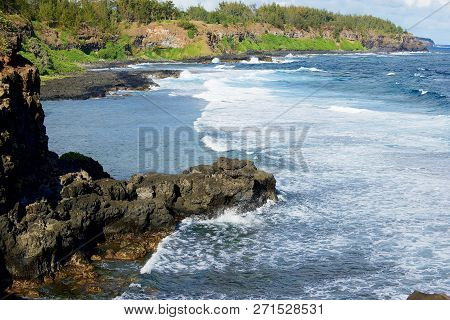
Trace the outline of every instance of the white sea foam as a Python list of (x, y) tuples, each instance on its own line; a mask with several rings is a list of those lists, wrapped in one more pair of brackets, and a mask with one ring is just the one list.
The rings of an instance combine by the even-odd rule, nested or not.
[(256, 216), (254, 212), (246, 213), (239, 213), (237, 208), (230, 208), (225, 210), (223, 214), (221, 214), (216, 217), (209, 219), (198, 219), (195, 223), (202, 225), (226, 225), (251, 226), (257, 225), (263, 222)]
[(367, 109), (357, 108), (338, 106), (332, 106), (328, 108), (331, 111), (345, 113), (353, 114), (357, 114), (369, 112), (375, 112)]
[(184, 70), (180, 73), (179, 78), (179, 79), (188, 80), (195, 78), (195, 74), (194, 76), (189, 70)]
[(222, 65), (218, 65), (213, 68), (217, 69), (232, 69), (236, 66), (232, 65), (228, 65), (220, 64)]
[(297, 71), (301, 71), (318, 72), (328, 72), (321, 69), (314, 67), (301, 67), (297, 69)]
[(208, 136), (204, 136), (201, 140), (205, 145), (205, 146), (214, 151), (219, 152), (224, 152), (231, 151), (232, 149), (230, 145), (218, 139)]
[(211, 63), (216, 64), (220, 63), (220, 59), (216, 57), (212, 59)]
[(241, 60), (241, 63), (248, 64), (259, 64), (264, 62), (260, 61), (258, 57), (251, 57), (250, 60)]
[(428, 93), (428, 91), (427, 90), (419, 89), (419, 90), (422, 96), (423, 95), (424, 95)]
[(389, 53), (389, 55), (396, 56), (406, 56), (417, 55), (421, 55), (430, 54), (430, 52), (428, 51), (421, 51), (413, 52), (405, 51), (401, 51), (399, 52), (395, 52)]
[[(441, 221), (449, 221), (446, 209), (450, 204), (446, 188), (447, 163), (448, 139), (449, 117), (398, 111), (391, 112), (362, 98), (358, 101), (336, 101), (325, 96), (292, 109), (285, 118), (278, 119), (277, 125), (309, 123), (312, 127), (301, 150), (312, 174), (280, 169), (275, 165), (265, 169), (275, 173), (281, 201), (269, 208), (242, 214), (233, 209), (226, 210), (223, 214), (210, 219), (187, 219), (181, 223), (180, 232), (171, 235), (142, 269), (143, 273), (155, 271), (169, 277), (179, 273), (188, 278), (191, 273), (203, 272), (207, 276), (214, 274), (252, 272), (256, 274), (263, 269), (280, 271), (280, 266), (308, 270), (312, 267), (305, 262), (324, 258), (329, 264), (344, 262), (344, 272), (331, 281), (323, 284), (315, 282), (306, 284), (304, 296), (320, 298), (334, 298), (337, 291), (349, 294), (379, 298), (403, 298), (403, 290), (427, 279), (430, 289), (448, 287), (448, 282), (437, 276), (448, 270), (448, 227)], [(258, 126), (279, 115), (285, 105), (292, 105), (269, 86), (264, 78), (281, 78), (281, 74), (260, 73), (256, 70), (215, 70), (210, 66), (209, 72), (197, 77), (203, 81), (202, 91), (194, 95), (208, 102), (195, 126), (209, 142), (222, 143), (220, 136), (213, 139), (208, 133), (207, 128)], [(274, 159), (289, 158), (287, 145), (273, 145)], [(231, 149), (246, 150), (238, 136)], [(352, 252), (354, 248), (361, 252), (362, 259), (358, 262)], [(252, 156), (262, 156), (264, 152), (251, 150)], [(225, 298), (234, 298), (233, 293), (225, 293)], [(389, 274), (383, 271), (386, 264), (390, 269)], [(431, 152), (443, 153), (439, 158)], [(429, 212), (435, 212), (436, 216), (430, 218)], [(433, 248), (426, 247), (430, 242), (434, 243)], [(211, 149), (218, 149), (216, 145), (211, 145)], [(189, 299), (190, 293), (183, 292)]]
[(178, 231), (170, 235), (162, 240), (158, 245), (156, 252), (152, 254), (151, 258), (147, 261), (145, 265), (141, 268), (140, 273), (143, 274), (145, 273), (150, 274), (153, 269), (158, 262), (162, 258), (160, 257), (169, 251), (165, 248), (165, 245), (170, 241), (171, 237), (173, 237), (177, 236)]
[(394, 72), (390, 72), (385, 75), (389, 76), (393, 76), (397, 74)]

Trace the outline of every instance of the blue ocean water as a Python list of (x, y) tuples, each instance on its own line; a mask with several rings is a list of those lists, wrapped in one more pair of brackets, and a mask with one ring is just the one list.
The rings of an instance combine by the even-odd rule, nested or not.
[(450, 53), (438, 51), (430, 53), (315, 55), (291, 55), (274, 59), (273, 64), (254, 60), (231, 64), (145, 64), (129, 67), (149, 69), (183, 69), (180, 78), (159, 80), (160, 89), (81, 101), (44, 102), (50, 148), (59, 153), (78, 151), (96, 158), (117, 178), (126, 178), (139, 171), (177, 172), (191, 165), (210, 162), (221, 155), (254, 160), (258, 166), (275, 174), (281, 201), (242, 215), (232, 208), (222, 215), (211, 219), (194, 218), (183, 221), (176, 232), (161, 243), (157, 252), (140, 269), (140, 277), (120, 297), (126, 299), (204, 298), (233, 299), (403, 299), (414, 290), (448, 292), (450, 288), (450, 148)]

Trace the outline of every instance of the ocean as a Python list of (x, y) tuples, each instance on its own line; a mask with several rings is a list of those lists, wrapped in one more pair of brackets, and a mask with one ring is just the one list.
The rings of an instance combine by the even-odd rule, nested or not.
[(43, 101), (50, 149), (58, 153), (77, 151), (95, 158), (116, 178), (127, 179), (133, 174), (146, 171), (179, 172), (192, 165), (208, 163), (221, 156), (253, 160), (259, 168), (275, 174), (280, 201), (243, 214), (232, 208), (213, 218), (189, 218), (180, 223), (177, 231), (162, 241), (156, 253), (143, 263), (104, 263), (103, 267), (117, 273), (133, 274), (135, 279), (117, 298), (126, 299), (404, 299), (413, 291), (449, 292), (450, 285), (450, 52), (437, 50), (430, 53), (406, 53), (384, 54), (367, 53), (306, 55), (294, 54), (274, 58), (273, 62), (261, 62), (256, 58), (238, 63), (187, 64), (183, 63), (139, 64), (128, 68), (182, 70), (180, 77), (157, 80), (159, 89), (140, 92), (120, 92), (103, 98), (80, 101)]

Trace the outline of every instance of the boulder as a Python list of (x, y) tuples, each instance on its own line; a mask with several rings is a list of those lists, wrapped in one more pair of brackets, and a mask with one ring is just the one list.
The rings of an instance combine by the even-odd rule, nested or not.
[(415, 291), (407, 297), (407, 300), (450, 300), (450, 298), (448, 295), (444, 294), (429, 294), (418, 291)]

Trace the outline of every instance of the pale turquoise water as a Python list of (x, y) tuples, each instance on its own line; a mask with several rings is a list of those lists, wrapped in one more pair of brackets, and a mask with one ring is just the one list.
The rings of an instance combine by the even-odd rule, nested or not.
[[(172, 68), (185, 70), (179, 79), (160, 79), (161, 89), (127, 96), (81, 101), (44, 102), (51, 149), (60, 153), (75, 150), (97, 158), (116, 178), (127, 178), (138, 170), (138, 128), (146, 127), (154, 136), (157, 132), (158, 148), (146, 150), (150, 155), (145, 169), (172, 172), (200, 162), (208, 163), (220, 155), (252, 159), (261, 167), (275, 173), (281, 200), (251, 213), (239, 214), (232, 210), (213, 220), (188, 219), (181, 224), (177, 232), (163, 241), (158, 252), (143, 266), (138, 281), (141, 287), (133, 285), (123, 294), (122, 298), (185, 298), (392, 299), (403, 299), (415, 289), (448, 292), (450, 288), (450, 196), (448, 191), (450, 183), (450, 55), (443, 53), (380, 56), (375, 54), (290, 56), (273, 63), (211, 65), (140, 65), (141, 68)], [(293, 146), (292, 140), (269, 135), (264, 129), (269, 125), (276, 133), (293, 131), (300, 135), (304, 128), (309, 128), (304, 143)], [(258, 129), (260, 139), (251, 136)], [(301, 150), (304, 161), (298, 157)]]

